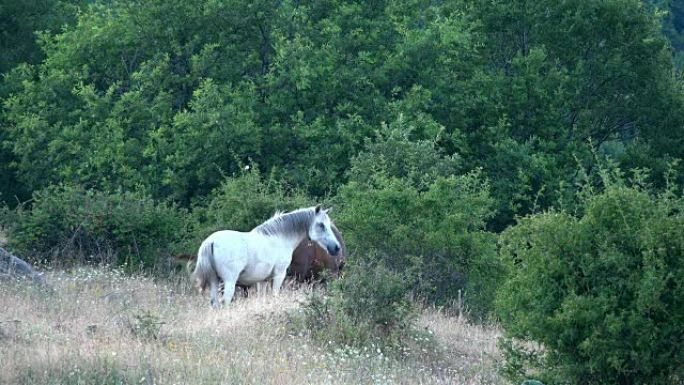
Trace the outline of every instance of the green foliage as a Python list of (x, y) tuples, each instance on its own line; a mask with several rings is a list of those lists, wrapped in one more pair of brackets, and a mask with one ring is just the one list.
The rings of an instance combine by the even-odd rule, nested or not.
[[(646, 188), (638, 187), (643, 178), (637, 178), (633, 188), (604, 176), (605, 190), (601, 192), (584, 191), (579, 218), (565, 212), (549, 212), (520, 219), (518, 224), (503, 233), (501, 254), (510, 271), (510, 278), (500, 290), (497, 302), (502, 324), (508, 337), (522, 341), (518, 344), (509, 344), (508, 355), (510, 374), (517, 380), (524, 378), (524, 372), (531, 370), (550, 383), (589, 384), (639, 384), (646, 383), (679, 384), (684, 376), (684, 358), (681, 347), (681, 332), (684, 322), (684, 201), (670, 192), (654, 194)], [(543, 350), (529, 350), (533, 346), (525, 341), (539, 342)]]
[[(39, 34), (48, 31), (54, 34), (58, 33), (63, 26), (74, 22), (78, 4), (85, 4), (83, 0), (73, 1), (50, 0), (46, 1), (27, 0), (23, 1), (3, 0), (0, 3), (0, 73), (5, 73), (15, 66), (21, 63), (39, 63), (43, 58), (43, 53), (37, 43)], [(1, 91), (0, 97), (5, 95)]]
[(189, 236), (188, 213), (173, 206), (155, 202), (144, 194), (130, 193), (118, 193), (108, 194), (71, 186), (51, 186), (34, 194), (30, 210), (18, 206), (11, 218), (3, 219), (3, 224), (8, 229), (8, 243), (17, 254), (45, 262), (67, 263), (71, 261), (105, 263), (124, 265), (131, 269), (142, 267), (163, 267), (176, 246)]
[[(22, 85), (6, 104), (13, 151), (16, 157), (19, 180), (31, 189), (38, 189), (50, 183), (67, 182), (105, 189), (146, 187), (156, 197), (176, 196), (186, 202), (196, 193), (205, 194), (218, 183), (221, 170), (228, 172), (235, 171), (235, 164), (233, 154), (244, 160), (255, 151), (251, 139), (241, 148), (230, 148), (232, 143), (242, 143), (245, 130), (250, 131), (249, 104), (256, 101), (252, 96), (244, 107), (240, 105), (239, 91), (231, 92), (230, 83), (236, 84), (235, 88), (250, 90), (250, 75), (260, 74), (262, 63), (258, 54), (263, 46), (260, 29), (268, 19), (268, 12), (253, 12), (251, 7), (272, 8), (270, 3), (219, 2), (205, 1), (202, 5), (179, 0), (136, 3), (123, 1), (92, 5), (80, 15), (77, 24), (56, 37), (44, 36), (42, 47), (48, 59), (39, 65), (12, 74), (11, 83)], [(196, 151), (210, 155), (200, 160), (194, 157)], [(226, 65), (220, 65), (225, 58), (232, 58)], [(175, 132), (179, 134), (178, 141), (172, 137)], [(196, 169), (197, 175), (185, 175)], [(179, 170), (185, 172), (177, 180)], [(234, 107), (227, 104), (236, 99)], [(233, 141), (223, 142), (234, 135)]]
[[(416, 65), (429, 62), (435, 69), (445, 61), (433, 61), (442, 47), (459, 56), (467, 41), (459, 36), (465, 29), (459, 22), (441, 20), (441, 10), (419, 1), (408, 5), (281, 2), (205, 1), (195, 4), (182, 0), (146, 2), (134, 5), (124, 0), (91, 6), (79, 16), (78, 23), (56, 37), (44, 36), (42, 45), (47, 61), (12, 74), (10, 81), (17, 89), (6, 103), (9, 134), (7, 140), (16, 159), (17, 178), (31, 191), (50, 183), (69, 182), (107, 189), (143, 185), (156, 197), (173, 197), (185, 203), (208, 192), (220, 182), (220, 172), (234, 173), (238, 164), (251, 158), (268, 170), (275, 168), (287, 178), (320, 196), (339, 186), (348, 163), (374, 125), (393, 109), (392, 102), (424, 108), (430, 101), (415, 102)], [(427, 29), (413, 22), (416, 17), (435, 22)], [(388, 61), (387, 52), (381, 46), (398, 53)]]
[(191, 196), (205, 196), (224, 179), (223, 175), (237, 172), (242, 160), (259, 158), (263, 139), (262, 134), (255, 122), (254, 89), (248, 85), (238, 89), (232, 89), (226, 86), (219, 86), (210, 80), (206, 80), (195, 90), (188, 110), (175, 114), (171, 127), (158, 130), (155, 140), (158, 155), (166, 154), (162, 159), (165, 169), (165, 176), (161, 183), (169, 188), (168, 195), (181, 199)]
[[(156, 199), (172, 199), (186, 206), (207, 196), (223, 179), (251, 160), (316, 197), (328, 196), (348, 181), (351, 162), (383, 122), (410, 127), (405, 133), (411, 142), (433, 141), (443, 154), (457, 158), (460, 171), (480, 168), (490, 182), (497, 213), (488, 220), (488, 229), (503, 230), (516, 216), (551, 206), (558, 199), (558, 185), (575, 186), (577, 162), (591, 167), (590, 143), (624, 164), (657, 169), (665, 160), (684, 156), (684, 99), (680, 80), (673, 76), (672, 55), (655, 10), (638, 0), (510, 1), (398, 2), (198, 1), (179, 0), (134, 2), (117, 0), (83, 7), (76, 22), (55, 35), (41, 34), (42, 62), (33, 61), (8, 72), (4, 83), (8, 93), (0, 119), (0, 170), (5, 186), (2, 199), (8, 200), (52, 184), (67, 183), (111, 191), (144, 189)], [(679, 5), (658, 0), (672, 12), (671, 25), (680, 28)], [(431, 175), (406, 175), (429, 182)], [(663, 182), (657, 173), (652, 180)]]
[(38, 43), (41, 39), (60, 32), (63, 26), (75, 23), (78, 6), (85, 2), (81, 0), (64, 1), (58, 0), (27, 0), (23, 1), (5, 0), (0, 0), (0, 199), (15, 205), (18, 201), (22, 201), (30, 197), (30, 191), (27, 191), (17, 178), (16, 162), (18, 157), (13, 153), (13, 147), (9, 142), (6, 117), (1, 107), (5, 99), (13, 93), (22, 89), (21, 84), (6, 78), (12, 78), (11, 72), (16, 66), (16, 73), (22, 73), (22, 63), (37, 64), (43, 60), (45, 56)]
[(220, 186), (212, 192), (212, 196), (205, 207), (197, 207), (195, 212), (203, 226), (200, 230), (202, 237), (207, 237), (212, 231), (227, 229), (242, 231), (249, 231), (269, 218), (277, 211), (288, 211), (313, 205), (313, 201), (299, 190), (290, 188), (284, 183), (279, 181), (272, 175), (264, 178), (257, 167), (238, 176), (231, 178), (226, 178)]
[(335, 218), (355, 258), (363, 258), (368, 252), (379, 255), (388, 268), (398, 271), (410, 271), (412, 277), (406, 282), (417, 294), (430, 300), (444, 303), (457, 298), (459, 290), (465, 290), (468, 304), (475, 315), (481, 315), (487, 311), (492, 300), (498, 271), (494, 235), (484, 231), (486, 221), (494, 215), (493, 202), (487, 185), (479, 170), (455, 177), (457, 159), (441, 156), (431, 142), (414, 142), (392, 133), (387, 138), (368, 145), (367, 150), (354, 159), (350, 174), (352, 180), (341, 188), (337, 197), (342, 206)]
[(460, 159), (456, 155), (448, 156), (439, 150), (434, 140), (411, 140), (411, 136), (417, 129), (413, 122), (408, 121), (400, 114), (395, 122), (382, 125), (375, 141), (366, 138), (364, 149), (352, 159), (349, 173), (349, 181), (365, 185), (372, 184), (373, 179), (380, 175), (404, 180), (410, 185), (421, 191), (427, 190), (437, 177), (448, 177), (460, 172)]
[(684, 70), (684, 4), (675, 0), (646, 0), (645, 3), (653, 3), (661, 13), (662, 27), (664, 33), (668, 38), (672, 46), (676, 65), (680, 70)]
[(325, 294), (313, 293), (304, 306), (304, 320), (306, 327), (314, 337), (323, 341), (334, 341), (345, 346), (363, 346), (378, 345), (391, 352), (401, 352), (401, 348), (413, 342), (418, 335), (416, 322), (417, 308), (410, 298), (410, 289), (406, 284), (408, 277), (403, 273), (398, 273), (387, 268), (382, 264), (369, 257), (363, 260), (358, 260), (348, 265), (348, 269), (340, 280), (334, 281)]
[[(498, 201), (499, 213), (490, 226), (496, 230), (503, 230), (517, 214), (529, 213), (536, 207), (550, 207), (556, 200), (558, 184), (575, 185), (577, 158), (583, 165), (592, 163), (589, 142), (600, 149), (607, 143), (618, 143), (626, 150), (640, 138), (659, 150), (651, 160), (668, 156), (681, 157), (684, 112), (680, 88), (673, 76), (671, 55), (656, 18), (639, 0), (590, 1), (489, 1), (465, 2), (463, 13), (474, 22), (473, 37), (482, 47), (480, 59), (484, 64), (459, 91), (467, 95), (462, 98), (478, 102), (448, 105), (449, 120), (443, 120), (440, 115), (434, 114), (447, 128), (458, 127), (466, 140), (454, 145), (465, 161), (466, 168), (481, 167), (492, 182), (492, 194)], [(629, 163), (628, 154), (612, 154)]]

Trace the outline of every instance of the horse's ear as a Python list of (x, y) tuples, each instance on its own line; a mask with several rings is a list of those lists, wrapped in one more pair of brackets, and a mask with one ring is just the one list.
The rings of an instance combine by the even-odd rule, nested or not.
[(329, 207), (329, 208), (324, 210), (325, 213), (328, 214), (333, 211), (333, 207)]
[(316, 204), (315, 210), (315, 214), (319, 214), (319, 213), (321, 210), (321, 206), (319, 203), (317, 206)]

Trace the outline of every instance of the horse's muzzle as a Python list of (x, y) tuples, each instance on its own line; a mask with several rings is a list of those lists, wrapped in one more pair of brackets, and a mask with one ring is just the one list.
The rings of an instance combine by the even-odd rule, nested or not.
[(327, 246), (327, 250), (330, 255), (335, 256), (339, 253), (340, 249), (340, 246), (336, 244), (331, 247), (332, 246)]

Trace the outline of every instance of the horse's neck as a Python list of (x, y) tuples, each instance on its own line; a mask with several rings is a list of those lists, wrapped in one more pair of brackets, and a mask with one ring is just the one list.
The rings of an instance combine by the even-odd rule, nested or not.
[(293, 235), (285, 236), (265, 235), (265, 236), (280, 244), (282, 248), (287, 249), (291, 252), (307, 237), (307, 233), (302, 235)]

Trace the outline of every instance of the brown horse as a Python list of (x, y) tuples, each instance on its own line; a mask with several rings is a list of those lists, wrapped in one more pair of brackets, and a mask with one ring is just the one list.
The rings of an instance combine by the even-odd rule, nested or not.
[[(301, 242), (293, 251), (292, 260), (287, 272), (287, 276), (293, 278), (299, 282), (313, 282), (323, 279), (327, 271), (333, 278), (338, 278), (347, 258), (346, 250), (346, 246), (337, 227), (333, 224), (331, 228), (340, 245), (340, 250), (336, 256), (331, 255), (317, 244), (306, 239)], [(185, 253), (177, 255), (174, 259), (178, 263), (182, 263), (188, 266), (196, 260), (196, 255)], [(249, 287), (239, 284), (235, 285), (246, 292)], [(199, 287), (202, 292), (207, 288), (206, 287)]]
[(293, 252), (292, 260), (287, 272), (287, 275), (294, 278), (299, 282), (309, 282), (322, 279), (327, 269), (334, 278), (339, 277), (340, 272), (346, 261), (346, 246), (339, 231), (333, 224), (331, 228), (340, 245), (340, 250), (336, 256), (331, 255), (317, 244), (308, 240), (304, 240), (297, 246)]

